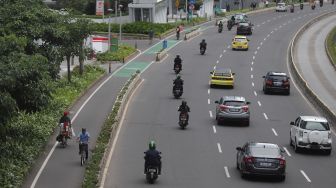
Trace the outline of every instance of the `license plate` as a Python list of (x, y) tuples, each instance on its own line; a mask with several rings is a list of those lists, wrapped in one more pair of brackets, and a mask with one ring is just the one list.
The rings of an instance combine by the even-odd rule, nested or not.
[(238, 48), (242, 48), (242, 46), (238, 46)]
[(260, 166), (264, 167), (268, 167), (272, 166), (272, 163), (268, 163), (262, 162), (261, 161)]
[(230, 109), (231, 112), (239, 112), (239, 109)]
[(149, 169), (149, 172), (156, 172), (156, 169)]
[(283, 84), (280, 82), (274, 82), (274, 85), (277, 86), (281, 86)]

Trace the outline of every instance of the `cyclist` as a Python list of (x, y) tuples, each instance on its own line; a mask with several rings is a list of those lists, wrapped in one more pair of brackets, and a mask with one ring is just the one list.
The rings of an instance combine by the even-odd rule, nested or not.
[(90, 137), (89, 133), (87, 132), (85, 128), (82, 128), (82, 130), (80, 134), (79, 132), (77, 139), (79, 142), (79, 153), (80, 155), (82, 150), (80, 149), (84, 149), (85, 150), (86, 158), (87, 161), (88, 157), (88, 144)]

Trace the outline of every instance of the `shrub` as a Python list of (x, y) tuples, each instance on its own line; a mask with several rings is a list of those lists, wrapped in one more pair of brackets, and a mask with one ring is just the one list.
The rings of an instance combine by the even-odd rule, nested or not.
[(124, 61), (122, 60), (136, 51), (136, 49), (128, 45), (120, 45), (117, 52), (112, 52), (110, 51), (98, 54), (97, 56), (97, 60), (102, 62), (113, 61)]

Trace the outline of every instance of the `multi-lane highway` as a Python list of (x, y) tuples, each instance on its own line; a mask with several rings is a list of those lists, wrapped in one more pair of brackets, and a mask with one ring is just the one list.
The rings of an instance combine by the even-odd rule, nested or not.
[[(158, 148), (162, 153), (162, 174), (154, 187), (184, 188), (193, 187), (201, 188), (206, 187), (229, 187), (233, 188), (242, 187), (268, 188), (273, 187), (334, 187), (336, 183), (336, 166), (335, 151), (329, 156), (309, 152), (297, 154), (289, 145), (289, 122), (294, 120), (298, 115), (319, 115), (291, 82), (291, 96), (279, 95), (264, 95), (262, 91), (262, 76), (269, 70), (288, 72), (287, 59), (287, 52), (288, 46), (294, 34), (304, 23), (317, 16), (336, 8), (336, 7), (326, 3), (322, 8), (318, 7), (313, 11), (306, 5), (302, 11), (296, 8), (295, 13), (278, 13), (271, 11), (250, 16), (250, 20), (254, 23), (254, 32), (250, 39), (250, 46), (249, 51), (232, 51), (230, 47), (231, 40), (235, 34), (235, 29), (218, 34), (217, 28), (211, 26), (203, 31), (201, 35), (189, 41), (179, 43), (169, 51), (169, 57), (161, 62), (152, 64), (142, 75), (143, 81), (131, 100), (112, 156), (104, 187), (121, 188), (148, 187), (143, 172), (143, 152), (147, 149), (148, 141), (155, 140)], [(287, 173), (286, 180), (282, 182), (267, 178), (247, 179), (242, 179), (235, 167), (236, 148), (248, 141), (259, 141), (276, 143), (285, 149), (287, 162)], [(215, 106), (214, 101), (225, 95), (236, 95), (246, 97), (251, 103), (251, 121), (249, 127), (230, 125), (217, 126), (215, 119)], [(220, 68), (231, 68), (236, 74), (235, 89), (209, 89), (209, 71)], [(177, 100), (172, 97), (172, 82), (175, 77), (173, 70), (173, 59), (176, 54), (181, 54), (183, 61), (183, 68), (181, 75), (185, 82), (184, 93), (181, 99)], [(180, 130), (178, 126), (178, 114), (177, 109), (183, 99), (186, 100), (191, 108), (189, 127), (185, 130)], [(203, 37), (208, 42), (208, 48), (205, 56), (199, 55), (199, 48), (198, 44)]]

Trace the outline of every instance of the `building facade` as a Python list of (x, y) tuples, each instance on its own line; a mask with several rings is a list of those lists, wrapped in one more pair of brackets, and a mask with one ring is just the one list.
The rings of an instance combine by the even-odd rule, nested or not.
[(128, 4), (129, 13), (129, 17), (132, 22), (139, 21), (147, 22), (160, 23), (166, 23), (167, 21), (167, 0), (133, 0), (133, 3)]

